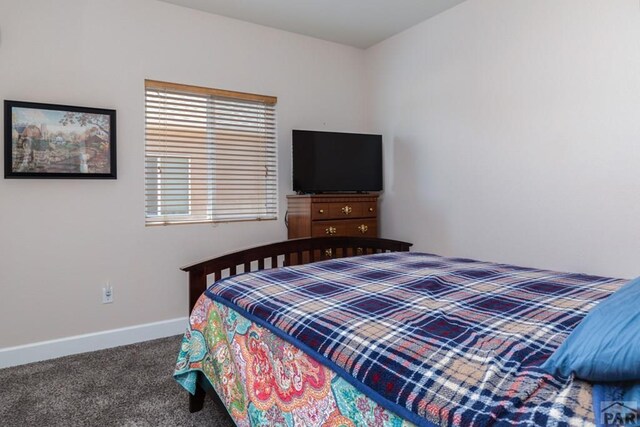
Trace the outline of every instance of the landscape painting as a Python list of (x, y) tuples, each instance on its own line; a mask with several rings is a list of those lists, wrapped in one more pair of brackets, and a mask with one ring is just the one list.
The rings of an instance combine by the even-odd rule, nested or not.
[(5, 178), (116, 178), (115, 123), (115, 110), (112, 110), (10, 101), (5, 101)]

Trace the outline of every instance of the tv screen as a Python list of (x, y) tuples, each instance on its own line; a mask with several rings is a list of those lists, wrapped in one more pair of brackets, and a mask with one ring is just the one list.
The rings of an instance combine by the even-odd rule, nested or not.
[(378, 135), (312, 131), (304, 130), (293, 130), (292, 140), (293, 176), (293, 190), (302, 193), (355, 192), (382, 191), (382, 136)]

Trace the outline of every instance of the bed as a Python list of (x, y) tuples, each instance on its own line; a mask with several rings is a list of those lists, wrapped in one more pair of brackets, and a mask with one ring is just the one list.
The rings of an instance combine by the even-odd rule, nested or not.
[(570, 375), (550, 373), (544, 365), (591, 310), (625, 285), (625, 280), (565, 273), (409, 252), (410, 243), (376, 238), (332, 237), (291, 240), (237, 252), (182, 268), (189, 273), (190, 325), (184, 336), (174, 375), (177, 381), (190, 393), (190, 411), (201, 410), (207, 394), (224, 407), (236, 425), (330, 426), (477, 425), (596, 425), (593, 384)]

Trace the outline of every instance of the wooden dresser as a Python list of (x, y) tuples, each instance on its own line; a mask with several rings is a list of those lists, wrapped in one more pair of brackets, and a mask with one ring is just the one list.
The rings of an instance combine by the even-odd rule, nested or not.
[(320, 195), (293, 195), (287, 196), (288, 202), (288, 239), (309, 237), (332, 236), (357, 236), (378, 237), (378, 194), (322, 194)]

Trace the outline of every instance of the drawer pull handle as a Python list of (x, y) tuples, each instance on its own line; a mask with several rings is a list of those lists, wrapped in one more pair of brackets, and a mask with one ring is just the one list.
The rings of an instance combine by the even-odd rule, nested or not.
[(333, 254), (332, 249), (330, 248), (325, 250), (325, 257), (328, 258), (332, 258)]
[(324, 214), (324, 209), (319, 209), (319, 213), (322, 214)]
[(373, 207), (369, 207), (368, 210), (369, 212), (373, 212), (374, 210), (374, 208)]
[(368, 226), (364, 224), (362, 224), (356, 228), (363, 234), (365, 234), (368, 230)]
[(337, 229), (334, 227), (331, 226), (325, 229), (326, 234), (331, 235), (335, 235), (337, 233)]
[(352, 207), (347, 205), (341, 209), (342, 213), (347, 215), (351, 213), (352, 211)]

